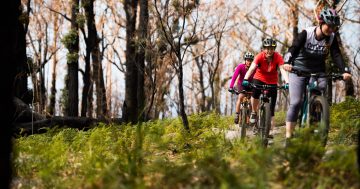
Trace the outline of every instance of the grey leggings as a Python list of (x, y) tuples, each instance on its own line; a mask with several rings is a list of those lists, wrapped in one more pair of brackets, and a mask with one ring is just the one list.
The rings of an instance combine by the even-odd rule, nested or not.
[[(290, 104), (287, 113), (286, 121), (289, 122), (296, 122), (298, 117), (299, 111), (302, 105), (303, 98), (306, 81), (306, 77), (300, 77), (293, 73), (289, 73), (289, 90)], [(318, 88), (319, 89), (324, 93), (326, 88), (327, 80), (324, 78), (320, 78), (316, 80), (318, 81)], [(310, 78), (310, 82), (314, 80), (314, 78)]]

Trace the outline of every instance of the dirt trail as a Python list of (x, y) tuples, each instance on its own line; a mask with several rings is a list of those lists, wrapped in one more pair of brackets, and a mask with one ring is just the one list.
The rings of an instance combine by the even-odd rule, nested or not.
[[(229, 140), (236, 139), (236, 138), (240, 138), (240, 134), (241, 128), (236, 124), (237, 125), (232, 125), (229, 129), (225, 131), (225, 138)], [(278, 136), (279, 137), (283, 134), (285, 137), (285, 125), (281, 126), (276, 126), (273, 130), (272, 132), (274, 136), (274, 138)], [(246, 136), (251, 138), (255, 136), (252, 128), (247, 128), (246, 135)]]

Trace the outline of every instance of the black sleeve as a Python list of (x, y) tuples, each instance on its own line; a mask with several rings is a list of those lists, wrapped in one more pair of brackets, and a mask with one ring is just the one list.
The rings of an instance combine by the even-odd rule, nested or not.
[(334, 63), (339, 69), (339, 70), (341, 73), (345, 72), (345, 64), (342, 56), (336, 36), (334, 36), (334, 39), (330, 47), (330, 52), (332, 59)]
[(298, 55), (301, 49), (303, 48), (306, 41), (307, 34), (306, 30), (303, 30), (302, 32), (298, 34), (297, 38), (293, 41), (293, 43), (290, 48), (289, 48), (287, 53), (285, 54), (284, 61), (286, 63), (292, 63), (293, 61)]

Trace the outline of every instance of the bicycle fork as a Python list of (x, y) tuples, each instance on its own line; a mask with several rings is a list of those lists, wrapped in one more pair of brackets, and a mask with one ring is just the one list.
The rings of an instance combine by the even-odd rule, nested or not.
[(306, 91), (306, 94), (304, 94), (304, 100), (302, 110), (302, 115), (300, 125), (301, 123), (301, 127), (303, 127), (307, 124), (307, 120), (309, 113), (309, 105), (308, 101), (309, 99), (309, 95)]

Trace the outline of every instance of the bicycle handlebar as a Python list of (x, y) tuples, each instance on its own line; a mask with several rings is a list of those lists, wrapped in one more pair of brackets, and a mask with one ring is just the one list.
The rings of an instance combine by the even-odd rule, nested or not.
[(241, 93), (250, 94), (253, 93), (251, 91), (243, 90), (239, 91), (238, 89), (233, 89), (233, 92), (230, 93), (238, 95)]
[(321, 73), (312, 73), (304, 71), (299, 70), (292, 68), (293, 69), (289, 72), (297, 74), (298, 76), (307, 77), (324, 78), (332, 78), (334, 80), (343, 80), (343, 75), (339, 73), (333, 73), (329, 74)]
[(250, 86), (253, 88), (262, 90), (275, 89), (285, 89), (284, 86), (271, 85), (263, 84), (256, 84), (250, 83)]

